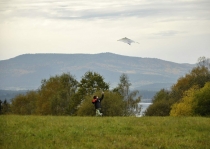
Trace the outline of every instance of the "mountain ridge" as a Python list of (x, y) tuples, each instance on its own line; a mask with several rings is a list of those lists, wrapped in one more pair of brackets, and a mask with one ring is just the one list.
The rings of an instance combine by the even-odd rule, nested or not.
[(168, 84), (167, 89), (169, 85), (175, 83), (178, 78), (184, 75), (192, 69), (196, 65), (192, 64), (183, 63), (181, 64), (177, 63), (163, 60), (155, 58), (146, 58), (127, 56), (110, 53), (86, 54), (25, 54), (6, 60), (0, 60), (0, 83), (1, 81), (0, 89), (37, 89), (41, 84), (41, 79), (47, 79), (52, 76), (59, 75), (63, 73), (69, 73), (75, 76), (79, 82), (81, 78), (87, 71), (93, 71), (98, 73), (103, 76), (106, 82), (110, 83), (110, 87), (115, 87), (119, 82), (119, 78), (122, 73), (126, 73), (129, 78), (133, 88), (138, 88), (143, 89), (144, 86), (147, 86), (147, 89), (152, 89), (152, 84)]

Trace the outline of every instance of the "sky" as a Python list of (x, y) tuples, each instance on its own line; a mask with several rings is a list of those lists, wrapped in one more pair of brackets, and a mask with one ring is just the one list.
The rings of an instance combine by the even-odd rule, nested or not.
[[(73, 54), (77, 53), (92, 54), (109, 52), (122, 55), (146, 58), (155, 58), (178, 63), (186, 63), (195, 64), (199, 57), (205, 56), (206, 58), (210, 58), (210, 0), (100, 0), (58, 0), (0, 0), (0, 60), (6, 60), (23, 54), (46, 53), (56, 53)], [(132, 46), (116, 40), (118, 40), (125, 37), (129, 38), (139, 43), (133, 43)]]

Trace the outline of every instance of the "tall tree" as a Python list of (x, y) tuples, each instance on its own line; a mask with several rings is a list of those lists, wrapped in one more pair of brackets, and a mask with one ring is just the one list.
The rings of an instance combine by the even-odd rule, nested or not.
[(125, 74), (123, 73), (120, 77), (120, 82), (117, 87), (113, 89), (114, 92), (118, 92), (122, 97), (125, 103), (124, 115), (128, 116), (130, 115), (134, 115), (138, 113), (139, 113), (140, 109), (139, 105), (138, 107), (138, 103), (139, 103), (141, 99), (139, 95), (137, 98), (138, 91), (130, 91), (130, 86), (132, 85), (129, 80), (129, 77)]
[(87, 95), (92, 95), (97, 91), (104, 91), (109, 89), (109, 84), (105, 82), (104, 83), (104, 78), (99, 74), (95, 72), (94, 72), (89, 71), (85, 73), (81, 80), (79, 84), (79, 88), (78, 93), (81, 99), (81, 100)]
[(77, 89), (78, 83), (76, 79), (69, 73), (65, 73), (60, 76), (51, 77), (51, 78), (47, 80), (43, 80), (42, 83), (41, 87), (39, 91), (39, 95), (40, 95), (37, 102), (37, 113), (44, 115), (52, 114), (53, 115), (73, 115), (75, 111), (77, 105), (78, 100), (75, 100), (74, 96), (75, 96)]
[(120, 77), (120, 83), (118, 83), (118, 87), (114, 90), (116, 90), (121, 94), (125, 101), (126, 99), (128, 104), (128, 101), (129, 103), (128, 98), (130, 91), (130, 86), (133, 84), (131, 84), (129, 79), (127, 75), (123, 73)]

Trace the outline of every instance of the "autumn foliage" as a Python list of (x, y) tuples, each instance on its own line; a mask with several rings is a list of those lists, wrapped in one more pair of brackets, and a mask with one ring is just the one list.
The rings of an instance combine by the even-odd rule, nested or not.
[(210, 109), (209, 111), (210, 103), (210, 61), (204, 57), (202, 57), (195, 68), (192, 69), (189, 73), (184, 76), (179, 78), (177, 82), (177, 83), (172, 86), (170, 91), (163, 90), (159, 91), (153, 99), (153, 104), (146, 110), (145, 115), (148, 116), (170, 116), (168, 115), (175, 116), (210, 116)]

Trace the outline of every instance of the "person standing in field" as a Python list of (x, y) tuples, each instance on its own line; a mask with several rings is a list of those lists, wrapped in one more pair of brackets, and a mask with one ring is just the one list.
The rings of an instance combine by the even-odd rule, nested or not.
[(101, 101), (103, 100), (104, 96), (104, 92), (102, 92), (102, 94), (101, 98), (97, 98), (99, 97), (95, 95), (94, 94), (92, 102), (95, 106), (96, 112), (96, 116), (102, 116), (103, 114), (101, 112)]

